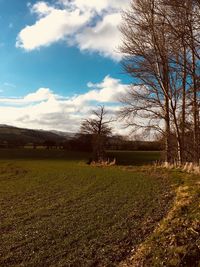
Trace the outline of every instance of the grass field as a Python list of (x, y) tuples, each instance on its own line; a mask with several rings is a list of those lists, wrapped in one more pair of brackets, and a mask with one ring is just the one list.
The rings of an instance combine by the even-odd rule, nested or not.
[(180, 175), (173, 174), (164, 170), (140, 165), (148, 164), (160, 158), (159, 152), (109, 152), (109, 157), (116, 157), (119, 164), (124, 165), (137, 165), (135, 166), (119, 166), (103, 168), (88, 166), (86, 163), (90, 155), (83, 153), (76, 153), (54, 150), (50, 151), (44, 150), (1, 150), (0, 155), (0, 216), (1, 220), (0, 229), (1, 242), (0, 249), (0, 266), (42, 266), (116, 266), (128, 258), (131, 254), (132, 249), (143, 243), (151, 234), (159, 221), (165, 216), (173, 204), (176, 189), (182, 182)]

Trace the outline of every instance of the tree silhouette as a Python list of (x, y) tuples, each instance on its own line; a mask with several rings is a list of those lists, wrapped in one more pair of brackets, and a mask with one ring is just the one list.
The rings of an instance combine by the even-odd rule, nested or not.
[(92, 139), (93, 155), (93, 160), (99, 162), (97, 161), (101, 161), (105, 159), (105, 147), (108, 136), (110, 136), (112, 132), (112, 128), (110, 127), (110, 123), (114, 121), (112, 118), (108, 118), (108, 113), (105, 108), (104, 106), (99, 106), (97, 110), (93, 110), (91, 116), (91, 118), (87, 119), (85, 119), (82, 123), (80, 131), (83, 134), (87, 135), (91, 135)]

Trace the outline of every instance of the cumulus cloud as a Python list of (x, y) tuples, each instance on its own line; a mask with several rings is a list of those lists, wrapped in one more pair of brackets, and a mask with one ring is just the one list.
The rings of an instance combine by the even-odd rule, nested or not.
[(117, 103), (121, 95), (125, 93), (127, 89), (127, 85), (121, 84), (120, 80), (109, 77), (111, 76), (106, 76), (102, 82), (98, 84), (94, 84), (90, 82), (88, 83), (88, 87), (92, 89), (86, 93), (75, 97), (71, 100), (75, 105), (80, 106), (81, 106), (87, 102), (91, 102), (91, 101), (95, 102), (104, 103)]
[(33, 5), (29, 5), (31, 12), (36, 15), (36, 20), (33, 25), (29, 25), (22, 29), (17, 38), (16, 46), (29, 51), (42, 47), (51, 45), (53, 43), (63, 40), (70, 45), (75, 45), (82, 51), (88, 51), (97, 52), (107, 57), (110, 57), (116, 60), (120, 60), (120, 55), (116, 52), (120, 44), (121, 40), (120, 32), (119, 32), (118, 27), (121, 22), (121, 10), (126, 8), (129, 4), (129, 0), (59, 0), (53, 4), (50, 4), (44, 1), (37, 2)]
[(9, 104), (14, 104), (19, 105), (24, 104), (22, 105), (36, 102), (46, 101), (44, 100), (52, 99), (50, 98), (55, 96), (54, 95), (52, 91), (48, 88), (41, 88), (36, 91), (37, 92), (31, 93), (22, 98), (0, 98), (0, 103)]
[(29, 4), (29, 8), (30, 6), (31, 8), (31, 12), (34, 13), (35, 13), (40, 17), (48, 15), (55, 10), (54, 9), (54, 8), (49, 5), (49, 4), (45, 2), (41, 2), (41, 1), (36, 3), (31, 7), (31, 4)]
[[(100, 104), (104, 104), (112, 115), (114, 113), (120, 109), (120, 105), (118, 101), (119, 96), (126, 92), (128, 85), (122, 84), (120, 80), (108, 76), (107, 75), (101, 83), (96, 83), (88, 82), (88, 91), (85, 93), (71, 97), (70, 98), (57, 95), (51, 90), (48, 88), (41, 88), (32, 93), (20, 98), (0, 98), (0, 112), (5, 115), (0, 120), (0, 124), (10, 124), (21, 127), (24, 127), (49, 130), (54, 129), (66, 131), (77, 131), (83, 118), (89, 117), (90, 111)], [(116, 128), (116, 132), (120, 131), (119, 124)]]
[(68, 36), (73, 34), (81, 27), (87, 22), (89, 21), (90, 13), (81, 14), (79, 10), (70, 11), (53, 8), (48, 7), (45, 3), (41, 8), (42, 2), (39, 7), (33, 7), (33, 11), (37, 13), (40, 17), (34, 25), (30, 26), (26, 26), (19, 34), (17, 39), (16, 46), (23, 48), (26, 50), (33, 50), (39, 48), (43, 46), (48, 46), (53, 43), (63, 39)]
[(121, 36), (119, 33), (118, 27), (121, 22), (121, 14), (117, 13), (112, 13), (114, 14), (109, 14), (107, 15), (93, 27), (86, 27), (81, 33), (77, 34), (76, 39), (76, 41), (81, 51), (82, 50), (98, 52), (103, 55), (109, 57), (110, 57), (116, 60), (120, 60), (121, 56), (117, 50), (120, 45), (121, 41)]

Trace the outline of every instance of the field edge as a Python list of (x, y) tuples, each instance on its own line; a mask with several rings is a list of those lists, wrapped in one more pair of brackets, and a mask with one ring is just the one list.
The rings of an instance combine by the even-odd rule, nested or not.
[(178, 170), (170, 171), (172, 177), (179, 178), (181, 179), (181, 183), (175, 190), (176, 194), (173, 205), (165, 217), (160, 222), (152, 234), (142, 243), (136, 248), (132, 250), (132, 255), (125, 261), (120, 263), (118, 267), (145, 267), (150, 266), (154, 267), (167, 266), (199, 266), (200, 262), (200, 210), (199, 206), (200, 186), (200, 176), (184, 173)]

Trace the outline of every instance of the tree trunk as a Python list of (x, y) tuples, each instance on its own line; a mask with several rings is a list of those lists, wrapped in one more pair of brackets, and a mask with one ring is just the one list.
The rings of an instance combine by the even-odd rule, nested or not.
[(166, 162), (170, 162), (171, 160), (171, 155), (170, 138), (170, 118), (169, 105), (169, 101), (168, 96), (166, 96), (165, 101), (165, 136), (166, 134), (165, 139), (165, 154), (166, 152), (165, 160)]
[[(197, 88), (196, 71), (196, 58), (193, 50), (192, 53), (192, 70), (193, 88), (193, 118), (194, 122), (193, 135), (194, 141), (193, 145), (194, 153), (194, 161), (195, 163), (199, 163), (199, 145), (198, 128), (198, 110), (197, 93)], [(192, 46), (194, 46), (193, 44)]]
[(184, 40), (182, 40), (183, 44), (183, 66), (182, 83), (182, 117), (181, 134), (181, 141), (182, 153), (181, 157), (182, 159), (182, 163), (186, 161), (185, 154), (185, 133), (186, 115), (186, 92), (187, 74), (187, 62), (186, 47), (184, 43)]

